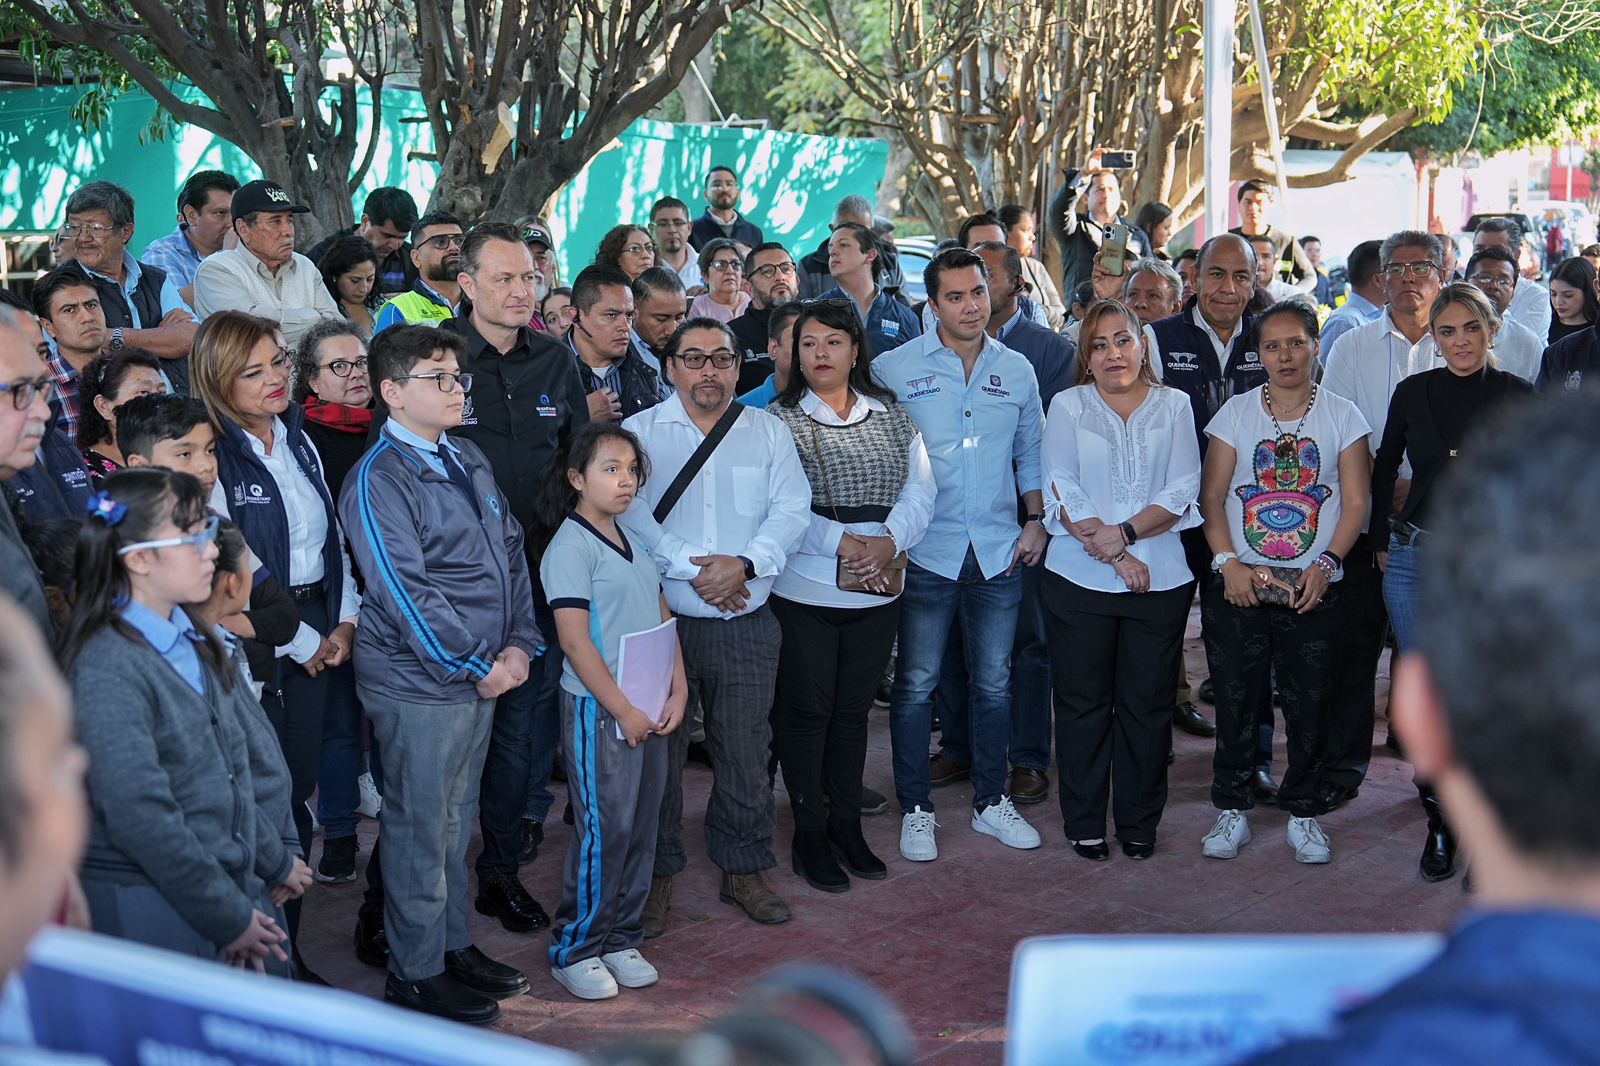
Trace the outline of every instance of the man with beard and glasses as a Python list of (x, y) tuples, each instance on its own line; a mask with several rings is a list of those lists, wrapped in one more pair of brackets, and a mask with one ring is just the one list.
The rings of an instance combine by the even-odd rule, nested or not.
[(740, 195), (739, 178), (731, 168), (719, 165), (711, 168), (705, 181), (704, 194), (708, 206), (706, 212), (693, 223), (690, 241), (694, 248), (701, 250), (712, 240), (719, 238), (734, 240), (753, 248), (764, 242), (762, 230), (736, 211)]
[(411, 290), (391, 298), (380, 309), (375, 318), (374, 335), (391, 326), (401, 324), (434, 326), (455, 316), (461, 300), (461, 291), (457, 280), (464, 231), (458, 219), (444, 212), (429, 212), (419, 219), (411, 234), (411, 257), (419, 275)]
[(767, 354), (770, 319), (773, 310), (795, 299), (798, 292), (798, 278), (796, 264), (788, 251), (778, 242), (767, 242), (752, 249), (745, 259), (745, 273), (752, 299), (744, 313), (728, 323), (736, 339), (735, 350), (741, 353), (742, 361), (737, 392), (741, 395), (756, 388), (773, 373), (773, 365)]
[(675, 273), (691, 296), (698, 295), (707, 289), (699, 268), (697, 255), (689, 243), (691, 228), (687, 204), (674, 197), (665, 197), (653, 203), (649, 217), (649, 231), (658, 248), (658, 265), (667, 267)]

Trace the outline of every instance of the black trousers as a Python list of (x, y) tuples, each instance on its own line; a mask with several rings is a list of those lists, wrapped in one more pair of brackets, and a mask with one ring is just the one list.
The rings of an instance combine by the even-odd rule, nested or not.
[(1340, 595), (1336, 592), (1322, 609), (1302, 615), (1283, 607), (1237, 608), (1225, 601), (1223, 580), (1212, 581), (1202, 594), (1203, 632), (1215, 690), (1217, 735), (1211, 798), (1215, 808), (1245, 810), (1254, 806), (1250, 783), (1255, 768), (1259, 724), (1270, 711), (1273, 674), (1282, 698), (1287, 740), (1287, 768), (1280, 784), (1277, 804), (1297, 817), (1310, 817), (1326, 812), (1332, 805), (1323, 779), (1327, 769), (1325, 740), (1331, 715), (1334, 671), (1345, 617)]
[(830, 808), (838, 820), (860, 819), (862, 778), (867, 744), (868, 718), (876, 689), (897, 632), (900, 609), (899, 601), (861, 608), (820, 607), (796, 602), (774, 595), (768, 602), (783, 631), (773, 717), (775, 749), (789, 794), (797, 831), (823, 831)]
[[(343, 690), (353, 693), (353, 665), (347, 660), (343, 665), (319, 672), (314, 678), (290, 658), (280, 658), (280, 692), (262, 694), (262, 704), (279, 740), (291, 780), (291, 812), (305, 860), (310, 862), (313, 835), (312, 818), (306, 803), (316, 788), (320, 765), (324, 722), (329, 703), (341, 687), (335, 686), (336, 674), (345, 674)], [(301, 620), (326, 637), (337, 623), (324, 598), (319, 597), (298, 603)], [(297, 936), (302, 900), (288, 901), (285, 910), (291, 940)]]
[(1376, 673), (1389, 620), (1382, 592), (1382, 574), (1370, 549), (1359, 543), (1344, 560), (1344, 576), (1338, 586), (1344, 620), (1335, 652), (1331, 715), (1326, 729), (1324, 786), (1348, 792), (1360, 787), (1370, 766), (1375, 719)]
[(1052, 572), (1045, 573), (1042, 588), (1050, 653), (1060, 802), (1065, 833), (1069, 840), (1104, 838), (1109, 797), (1113, 811), (1117, 839), (1153, 844), (1167, 797), (1167, 754), (1171, 746), (1172, 710), (1177, 672), (1193, 585), (1142, 594), (1100, 592), (1082, 588)]

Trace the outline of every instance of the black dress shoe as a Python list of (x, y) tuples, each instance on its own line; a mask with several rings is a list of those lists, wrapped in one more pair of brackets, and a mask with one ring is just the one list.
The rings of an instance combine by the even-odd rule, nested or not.
[(500, 1017), (500, 1007), (494, 999), (468, 988), (446, 972), (418, 981), (408, 981), (389, 974), (384, 993), (384, 1001), (404, 1008), (472, 1025), (489, 1025)]
[(812, 887), (818, 890), (831, 893), (841, 893), (849, 890), (849, 879), (834, 857), (826, 832), (795, 830), (792, 847), (792, 865), (794, 873), (802, 878)]
[(878, 815), (887, 812), (889, 803), (887, 797), (863, 785), (861, 791), (861, 798), (860, 813), (864, 816)]
[(1047, 799), (1049, 783), (1045, 772), (1029, 768), (1013, 768), (1008, 777), (1007, 792), (1014, 804), (1023, 805), (1039, 803)]
[(532, 862), (537, 858), (538, 851), (544, 836), (543, 823), (524, 818), (520, 823), (519, 834), (519, 846), (517, 859), (519, 866)]
[(485, 882), (480, 882), (480, 889), (475, 901), (475, 908), (479, 913), (498, 919), (506, 930), (515, 933), (529, 933), (549, 926), (550, 920), (544, 909), (527, 891), (515, 876), (501, 874)]
[(1173, 706), (1173, 725), (1191, 735), (1199, 737), (1213, 737), (1216, 732), (1215, 726), (1204, 716), (1193, 702), (1185, 702)]
[(887, 867), (871, 850), (863, 836), (859, 820), (837, 820), (830, 818), (828, 823), (827, 838), (835, 854), (845, 869), (858, 878), (870, 880), (881, 880), (887, 877)]
[(1338, 809), (1359, 796), (1359, 788), (1343, 788), (1335, 786), (1329, 786), (1322, 790), (1320, 798), (1324, 810), (1330, 812)]
[(1104, 840), (1093, 844), (1069, 841), (1074, 852), (1084, 858), (1093, 861), (1104, 861), (1109, 859), (1110, 853), (1108, 844)]
[(390, 957), (382, 911), (364, 908), (359, 912), (353, 938), (356, 956), (360, 962), (372, 967), (386, 968)]
[(1436, 797), (1423, 798), (1423, 805), (1428, 818), (1427, 834), (1423, 851), (1419, 861), (1419, 869), (1424, 881), (1435, 882), (1446, 880), (1454, 874), (1457, 843), (1453, 832), (1445, 820), (1443, 811)]
[(1215, 705), (1214, 682), (1208, 677), (1200, 683), (1197, 692), (1198, 697), (1200, 701), (1210, 704)]
[(1131, 859), (1144, 860), (1153, 857), (1156, 846), (1152, 843), (1143, 843), (1127, 841), (1121, 841), (1121, 849), (1123, 854)]
[(497, 1000), (521, 995), (529, 990), (529, 982), (523, 972), (489, 958), (473, 944), (466, 948), (445, 953), (445, 972), (470, 990)]
[(1278, 786), (1268, 770), (1257, 770), (1251, 777), (1251, 788), (1253, 796), (1258, 800), (1265, 802), (1275, 802), (1278, 794)]

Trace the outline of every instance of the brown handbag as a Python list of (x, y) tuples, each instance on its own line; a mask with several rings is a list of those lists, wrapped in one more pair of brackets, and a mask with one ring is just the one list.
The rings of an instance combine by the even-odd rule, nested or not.
[[(1263, 606), (1298, 609), (1299, 582), (1306, 571), (1300, 568), (1254, 564), (1249, 566), (1254, 576), (1253, 586), (1258, 603)], [(1313, 611), (1323, 610), (1337, 597), (1338, 586), (1331, 583)]]
[[(843, 559), (836, 559), (836, 586), (839, 590), (885, 597), (899, 596), (903, 591), (908, 558), (904, 552), (898, 552), (885, 566), (880, 575), (886, 583), (886, 588), (882, 590), (867, 587), (863, 578), (849, 571)], [(824, 496), (836, 522), (839, 521), (837, 507), (833, 497), (819, 438), (814, 423), (807, 421), (822, 476)]]

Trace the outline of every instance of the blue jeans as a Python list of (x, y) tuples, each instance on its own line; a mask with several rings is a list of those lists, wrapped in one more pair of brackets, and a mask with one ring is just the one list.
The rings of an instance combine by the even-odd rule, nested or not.
[(899, 631), (899, 653), (891, 703), (891, 734), (896, 794), (904, 813), (918, 807), (931, 812), (929, 756), (933, 691), (938, 687), (946, 644), (953, 629), (959, 624), (969, 681), (969, 727), (975, 807), (980, 809), (998, 801), (1004, 793), (1011, 722), (1010, 660), (1022, 591), (1021, 568), (986, 580), (969, 547), (957, 579), (949, 580), (912, 563), (908, 565)]
[[(1051, 746), (1051, 677), (1040, 588), (1045, 569), (1041, 566), (1018, 568), (1022, 576), (1022, 595), (1013, 642), (1011, 673), (1011, 722), (1009, 761), (1011, 767), (1045, 772), (1049, 765)], [(934, 703), (941, 726), (940, 755), (963, 766), (971, 764), (968, 700), (968, 679), (961, 633), (953, 630), (948, 640)]]
[(555, 634), (553, 615), (549, 610), (535, 608), (535, 623), (548, 643), (544, 652), (531, 662), (529, 685), (536, 687), (537, 693), (533, 707), (530, 731), (531, 757), (523, 818), (541, 823), (545, 822), (554, 800), (549, 784), (559, 747), (560, 721), (560, 680), (563, 669), (564, 657)]
[(1383, 580), (1383, 596), (1395, 634), (1398, 650), (1402, 653), (1413, 651), (1416, 638), (1416, 610), (1420, 586), (1419, 575), (1421, 559), (1416, 545), (1402, 545), (1397, 537), (1390, 538), (1388, 564)]

